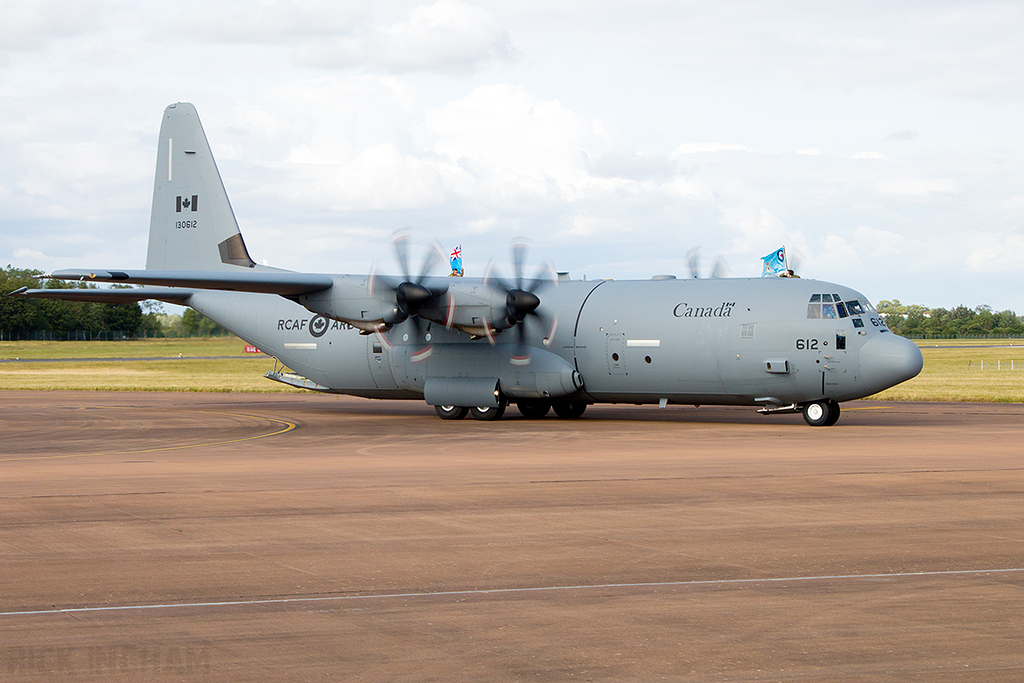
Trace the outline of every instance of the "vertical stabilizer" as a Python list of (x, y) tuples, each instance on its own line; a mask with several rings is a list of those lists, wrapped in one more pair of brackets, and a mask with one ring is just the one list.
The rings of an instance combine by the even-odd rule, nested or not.
[(234, 270), (238, 268), (252, 268), (254, 264), (247, 251), (195, 107), (189, 103), (177, 103), (166, 107), (160, 132), (146, 269), (155, 270)]

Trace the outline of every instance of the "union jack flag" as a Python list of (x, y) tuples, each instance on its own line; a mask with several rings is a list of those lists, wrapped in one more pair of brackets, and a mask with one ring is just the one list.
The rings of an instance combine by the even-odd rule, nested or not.
[(455, 247), (450, 256), (450, 260), (452, 271), (461, 273), (463, 268), (462, 263), (462, 255), (461, 244)]

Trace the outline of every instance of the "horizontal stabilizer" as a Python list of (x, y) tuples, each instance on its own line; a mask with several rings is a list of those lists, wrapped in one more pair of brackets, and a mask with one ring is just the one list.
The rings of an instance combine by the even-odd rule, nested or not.
[(8, 296), (26, 298), (63, 300), (110, 304), (134, 303), (145, 300), (157, 300), (174, 304), (186, 305), (193, 294), (190, 290), (152, 287), (146, 288), (124, 289), (29, 289), (24, 287), (8, 294)]
[(243, 270), (235, 272), (211, 271), (174, 271), (132, 270), (126, 271), (74, 270), (70, 269), (51, 272), (46, 277), (63, 280), (91, 282), (108, 282), (124, 284), (134, 284), (264, 293), (293, 296), (321, 291), (331, 288), (334, 283), (333, 278), (328, 275), (285, 272), (274, 272)]

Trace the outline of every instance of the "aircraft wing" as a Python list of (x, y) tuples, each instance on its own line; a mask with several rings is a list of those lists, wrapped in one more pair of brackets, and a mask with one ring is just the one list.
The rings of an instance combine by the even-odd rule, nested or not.
[(249, 270), (236, 272), (210, 271), (168, 271), (146, 270), (110, 271), (68, 269), (49, 273), (46, 277), (60, 280), (150, 285), (277, 294), (283, 296), (296, 296), (330, 289), (334, 284), (334, 278), (328, 275), (300, 273), (281, 271), (253, 271)]
[(30, 289), (23, 287), (8, 294), (8, 296), (16, 297), (42, 299), (52, 299), (112, 304), (131, 303), (152, 299), (174, 304), (186, 305), (193, 292), (186, 289), (160, 288), (149, 287), (130, 289)]

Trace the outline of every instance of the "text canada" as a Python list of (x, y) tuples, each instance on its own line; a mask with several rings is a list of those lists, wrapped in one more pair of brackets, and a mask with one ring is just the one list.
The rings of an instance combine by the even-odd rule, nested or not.
[(672, 312), (674, 316), (680, 318), (719, 317), (731, 317), (732, 310), (737, 302), (723, 302), (716, 307), (712, 306), (703, 307), (699, 306), (692, 306), (685, 301), (676, 305)]

